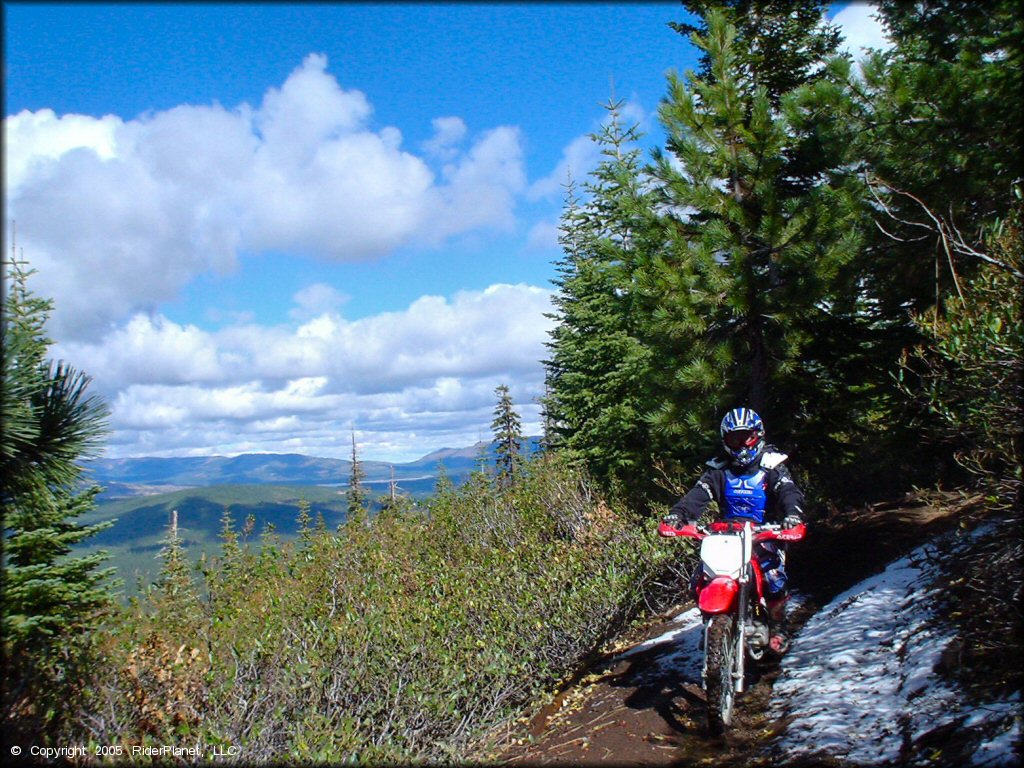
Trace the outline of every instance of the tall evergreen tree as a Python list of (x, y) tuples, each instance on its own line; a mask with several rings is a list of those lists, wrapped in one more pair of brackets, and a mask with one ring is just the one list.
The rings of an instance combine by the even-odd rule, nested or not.
[(99, 487), (85, 487), (79, 462), (97, 448), (105, 430), (107, 408), (99, 398), (87, 394), (89, 378), (63, 362), (53, 363), (46, 358), (51, 342), (43, 331), (52, 303), (32, 295), (26, 283), (30, 273), (14, 257), (7, 266), (2, 325), (2, 429), (0, 433), (0, 499), (2, 503), (2, 612), (5, 715), (28, 695), (38, 715), (49, 710), (49, 717), (58, 716), (69, 704), (76, 660), (80, 657), (111, 596), (104, 582), (111, 571), (100, 569), (105, 553), (74, 557), (71, 548), (109, 525), (82, 525), (75, 520), (94, 507)]
[[(936, 325), (944, 314), (972, 314), (970, 286), (980, 271), (987, 271), (986, 240), (999, 231), (1015, 204), (1024, 167), (1021, 149), (1024, 138), (1024, 114), (1020, 94), (1024, 88), (1024, 20), (1019, 3), (999, 0), (981, 5), (960, 0), (913, 3), (902, 0), (882, 0), (877, 7), (893, 47), (870, 58), (849, 89), (851, 111), (843, 116), (872, 187), (876, 212), (872, 239), (864, 250), (861, 269), (864, 284), (874, 297), (874, 306), (890, 327), (889, 358), (941, 331)], [(915, 410), (916, 403), (894, 399), (886, 421), (909, 432), (902, 440), (898, 429), (886, 435), (890, 442), (894, 436), (910, 472), (935, 466), (941, 473), (952, 467), (934, 414)], [(966, 382), (974, 376), (969, 369), (949, 372), (951, 378)], [(932, 317), (932, 327), (921, 336), (923, 315)], [(914, 478), (920, 483), (931, 482), (932, 476)], [(960, 407), (949, 402), (951, 413)]]
[(188, 560), (180, 535), (179, 529), (178, 510), (171, 510), (171, 516), (168, 528), (168, 534), (160, 551), (161, 567), (155, 586), (169, 601), (173, 603), (192, 590), (192, 582)]
[[(660, 115), (669, 141), (643, 169), (611, 132), (600, 137), (605, 158), (580, 202), (572, 189), (562, 221), (562, 246), (546, 403), (557, 445), (581, 457), (605, 484), (640, 488), (654, 458), (668, 455), (690, 469), (716, 442), (715, 427), (722, 410), (737, 404), (753, 405), (768, 418), (773, 438), (783, 442), (818, 479), (832, 478), (830, 491), (843, 490), (842, 468), (863, 480), (864, 466), (885, 468), (898, 483), (918, 456), (898, 450), (913, 411), (892, 379), (902, 349), (920, 340), (913, 316), (938, 302), (971, 272), (971, 244), (1007, 210), (1011, 181), (1022, 177), (1020, 148), (1021, 13), (1007, 0), (995, 3), (990, 17), (954, 0), (928, 4), (883, 0), (880, 6), (897, 46), (868, 62), (860, 78), (847, 57), (837, 54), (838, 31), (822, 20), (823, 3), (758, 0), (696, 0), (684, 4), (701, 15), (695, 25), (677, 25), (703, 50), (701, 75), (672, 76)], [(959, 260), (948, 257), (951, 230), (967, 247)]]
[(221, 529), (219, 535), (221, 543), (221, 557), (220, 572), (222, 576), (227, 577), (233, 576), (238, 570), (241, 562), (242, 548), (239, 541), (239, 534), (235, 529), (229, 505), (225, 505), (221, 520)]
[(605, 106), (609, 116), (601, 131), (592, 136), (604, 157), (584, 187), (586, 201), (578, 200), (575, 185), (569, 184), (566, 208), (562, 217), (560, 239), (564, 255), (558, 266), (555, 325), (549, 344), (550, 358), (545, 361), (548, 393), (545, 409), (553, 434), (552, 444), (581, 459), (607, 490), (631, 490), (638, 477), (643, 477), (652, 452), (644, 416), (647, 406), (651, 358), (638, 330), (635, 304), (642, 298), (636, 293), (635, 275), (658, 245), (650, 240), (655, 237), (653, 201), (641, 168), (637, 128), (622, 126), (621, 101), (612, 100)]
[(314, 530), (313, 525), (313, 518), (311, 513), (312, 507), (311, 503), (308, 499), (300, 498), (298, 502), (299, 512), (297, 518), (297, 526), (300, 541), (307, 545), (312, 539)]
[(866, 61), (862, 76), (851, 86), (851, 112), (842, 116), (856, 129), (850, 136), (887, 214), (877, 216), (879, 231), (865, 255), (865, 277), (885, 312), (893, 316), (926, 310), (956, 290), (956, 277), (969, 278), (977, 265), (974, 259), (945, 254), (945, 246), (926, 210), (944, 218), (964, 241), (981, 250), (985, 227), (997, 218), (1005, 217), (1013, 203), (1013, 184), (1024, 177), (1024, 109), (1020, 95), (1024, 90), (1024, 14), (1016, 0), (999, 0), (982, 4), (961, 0), (937, 0), (928, 3), (882, 0), (877, 7), (894, 46)]
[[(791, 442), (794, 431), (816, 411), (813, 401), (835, 385), (836, 352), (843, 349), (840, 339), (855, 323), (850, 297), (857, 293), (847, 266), (858, 251), (863, 194), (840, 146), (819, 141), (819, 123), (831, 119), (820, 103), (843, 85), (846, 69), (845, 61), (800, 60), (786, 79), (776, 75), (771, 84), (798, 83), (792, 90), (772, 93), (750, 63), (760, 37), (750, 28), (742, 37), (719, 8), (706, 16), (707, 34), (692, 36), (707, 61), (705, 76), (669, 77), (669, 92), (659, 112), (668, 136), (666, 151), (656, 151), (653, 173), (659, 180), (670, 245), (644, 274), (644, 292), (654, 298), (650, 334), (665, 364), (657, 398), (661, 404), (651, 422), (678, 446), (677, 457), (687, 466), (711, 446), (721, 411), (736, 405), (750, 405), (769, 419), (774, 436)], [(835, 39), (827, 29), (821, 32), (821, 52), (834, 49)], [(790, 46), (819, 34), (809, 29)], [(821, 439), (820, 428), (808, 428), (805, 433)]]
[(159, 617), (162, 629), (171, 631), (172, 636), (180, 637), (194, 630), (198, 618), (199, 600), (191, 572), (192, 566), (180, 535), (178, 511), (172, 509), (167, 534), (160, 552), (161, 568), (149, 597)]
[(495, 393), (498, 398), (491, 427), (496, 445), (497, 457), (496, 461), (499, 483), (505, 485), (513, 485), (523, 465), (522, 444), (523, 438), (520, 418), (514, 407), (508, 386), (503, 384), (496, 388)]
[(348, 490), (346, 494), (347, 504), (347, 520), (354, 520), (366, 522), (368, 514), (368, 495), (363, 485), (365, 478), (365, 473), (358, 455), (354, 431), (352, 435), (351, 466)]
[[(841, 40), (841, 34), (837, 26), (822, 21), (829, 2), (782, 0), (684, 0), (683, 5), (691, 13), (696, 15), (696, 24), (670, 22), (671, 27), (688, 38), (695, 33), (702, 38), (709, 33), (708, 17), (715, 12), (733, 26), (739, 39), (747, 42), (735, 51), (737, 63), (748, 75), (746, 82), (749, 86), (763, 88), (773, 107), (779, 109), (783, 95), (806, 83), (813, 82), (819, 74), (822, 61), (834, 55)], [(700, 77), (707, 82), (714, 82), (715, 68), (710, 55), (706, 50), (700, 57)]]

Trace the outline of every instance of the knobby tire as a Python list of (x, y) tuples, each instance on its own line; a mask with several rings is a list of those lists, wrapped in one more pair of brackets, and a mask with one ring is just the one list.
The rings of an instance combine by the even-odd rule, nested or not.
[(735, 695), (732, 674), (735, 661), (735, 637), (732, 616), (713, 616), (708, 627), (706, 639), (707, 673), (705, 684), (708, 728), (711, 735), (720, 735), (731, 722)]

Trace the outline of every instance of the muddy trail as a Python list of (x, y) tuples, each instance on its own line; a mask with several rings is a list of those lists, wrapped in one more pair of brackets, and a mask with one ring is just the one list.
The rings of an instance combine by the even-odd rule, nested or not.
[[(627, 638), (570, 683), (534, 716), (506, 734), (488, 757), (503, 763), (529, 765), (712, 765), (731, 768), (773, 765), (761, 751), (787, 724), (765, 716), (774, 680), (779, 674), (779, 662), (761, 663), (737, 703), (734, 724), (725, 737), (711, 738), (705, 728), (704, 699), (697, 673), (692, 680), (680, 679), (677, 664), (664, 663), (664, 646), (643, 646), (644, 641), (672, 631), (671, 618), (690, 606), (682, 602)], [(795, 632), (829, 600), (873, 574), (934, 535), (953, 527), (968, 505), (959, 497), (947, 496), (925, 501), (912, 499), (834, 514), (813, 524), (806, 539), (791, 547), (788, 568), (801, 601), (790, 610), (791, 632)]]

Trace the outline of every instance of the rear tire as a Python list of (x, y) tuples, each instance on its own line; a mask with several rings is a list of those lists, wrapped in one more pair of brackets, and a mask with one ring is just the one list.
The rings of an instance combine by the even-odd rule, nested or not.
[(735, 663), (735, 654), (736, 648), (733, 617), (724, 615), (712, 617), (707, 629), (706, 640), (706, 657), (707, 663), (705, 685), (708, 727), (709, 731), (712, 735), (721, 735), (725, 728), (731, 725), (735, 694), (732, 674)]

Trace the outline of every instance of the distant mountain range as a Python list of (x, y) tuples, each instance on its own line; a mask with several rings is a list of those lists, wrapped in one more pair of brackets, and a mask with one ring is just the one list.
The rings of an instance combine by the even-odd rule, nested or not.
[[(314, 457), (298, 454), (243, 454), (232, 457), (217, 456), (197, 457), (147, 457), (120, 459), (97, 459), (84, 464), (90, 479), (104, 488), (103, 500), (161, 493), (186, 488), (225, 485), (270, 484), (275, 485), (347, 485), (351, 474), (350, 460)], [(402, 463), (371, 461), (360, 462), (367, 484), (387, 484), (394, 478), (397, 483), (436, 479), (443, 465), (446, 474), (456, 482), (468, 475), (483, 461), (492, 465), (496, 455), (494, 443), (480, 442), (473, 446), (462, 448), (442, 448), (414, 461)], [(537, 450), (539, 438), (531, 437), (524, 440), (524, 451), (531, 453)]]
[[(345, 491), (351, 475), (351, 461), (292, 454), (248, 454), (236, 456), (106, 459), (87, 462), (88, 479), (104, 488), (96, 508), (83, 515), (80, 523), (91, 524), (110, 521), (114, 524), (77, 546), (84, 552), (106, 549), (130, 596), (139, 586), (150, 583), (160, 567), (158, 555), (166, 538), (172, 509), (176, 511), (182, 543), (192, 559), (219, 552), (219, 537), (226, 511), (230, 513), (237, 531), (250, 516), (257, 536), (269, 526), (287, 538), (296, 534), (299, 500), (309, 501), (314, 517), (322, 515), (330, 529), (345, 521), (347, 506)], [(415, 461), (403, 463), (362, 462), (371, 509), (381, 502), (393, 475), (399, 495), (416, 500), (431, 496), (441, 469), (458, 486), (483, 463), (492, 467), (496, 456), (495, 445), (483, 442), (465, 448), (437, 450)], [(523, 448), (528, 454), (538, 450), (539, 438), (525, 438)]]

